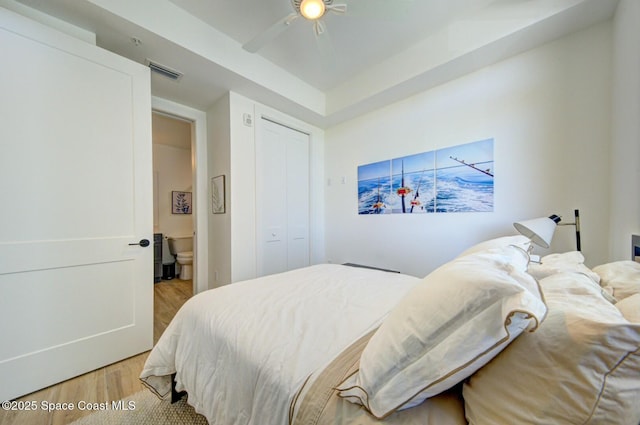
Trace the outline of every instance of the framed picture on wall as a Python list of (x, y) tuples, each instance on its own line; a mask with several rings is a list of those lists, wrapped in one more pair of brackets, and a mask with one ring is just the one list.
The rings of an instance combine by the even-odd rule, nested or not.
[(211, 190), (212, 204), (212, 212), (215, 214), (221, 214), (225, 213), (225, 175), (220, 175), (212, 178)]
[(176, 191), (172, 191), (172, 214), (192, 214), (192, 192)]

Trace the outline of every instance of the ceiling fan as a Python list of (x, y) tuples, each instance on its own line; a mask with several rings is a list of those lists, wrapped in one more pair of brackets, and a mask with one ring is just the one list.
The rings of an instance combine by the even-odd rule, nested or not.
[(413, 0), (342, 0), (342, 3), (334, 4), (334, 0), (291, 0), (293, 12), (284, 17), (242, 46), (245, 50), (254, 53), (272, 41), (289, 28), (292, 22), (301, 17), (311, 22), (321, 51), (327, 52), (331, 51), (329, 38), (326, 27), (322, 19), (327, 13), (345, 14), (349, 10), (349, 15), (378, 19), (392, 19), (407, 16)]
[(315, 35), (318, 37), (326, 32), (326, 27), (321, 18), (328, 12), (343, 14), (347, 11), (347, 4), (334, 4), (332, 0), (291, 0), (294, 11), (286, 16), (242, 46), (247, 51), (254, 53), (273, 40), (279, 35), (286, 30), (293, 21), (300, 17), (312, 22)]

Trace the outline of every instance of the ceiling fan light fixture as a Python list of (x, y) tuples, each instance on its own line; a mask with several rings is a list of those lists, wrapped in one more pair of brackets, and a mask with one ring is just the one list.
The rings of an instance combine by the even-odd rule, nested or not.
[(323, 16), (325, 12), (325, 4), (323, 0), (303, 0), (300, 4), (300, 12), (303, 17), (309, 20), (315, 20)]

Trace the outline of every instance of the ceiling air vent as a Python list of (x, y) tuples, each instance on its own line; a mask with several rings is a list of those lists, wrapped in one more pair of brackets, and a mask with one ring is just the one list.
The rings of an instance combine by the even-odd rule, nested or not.
[(172, 69), (168, 67), (157, 63), (147, 59), (147, 64), (151, 70), (151, 71), (161, 75), (172, 80), (176, 81), (180, 80), (183, 75), (182, 73)]

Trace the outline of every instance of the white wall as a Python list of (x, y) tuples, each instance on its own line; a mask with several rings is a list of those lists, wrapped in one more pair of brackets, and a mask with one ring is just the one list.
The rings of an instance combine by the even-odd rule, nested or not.
[(209, 186), (209, 199), (211, 195), (211, 178), (220, 175), (225, 175), (226, 179), (225, 202), (227, 211), (223, 214), (213, 214), (210, 205), (208, 209), (209, 237), (209, 289), (231, 282), (231, 222), (230, 187), (231, 183), (230, 172), (230, 107), (230, 98), (227, 94), (215, 104), (207, 113), (208, 154)]
[[(554, 213), (565, 216), (565, 221), (571, 221), (575, 207), (581, 211), (584, 254), (590, 263), (599, 263), (608, 258), (608, 214), (611, 62), (611, 23), (605, 23), (509, 59), (428, 91), (330, 129), (326, 132), (326, 234), (327, 260), (334, 262), (355, 262), (395, 269), (418, 276), (423, 276), (474, 243), (488, 238), (515, 233), (511, 222)], [(493, 213), (443, 213), (413, 216), (403, 215), (361, 216), (357, 214), (357, 169), (358, 165), (475, 141), (494, 137), (495, 183), (495, 207)], [(571, 228), (558, 228), (552, 251), (565, 251), (575, 247)]]
[(186, 191), (193, 192), (192, 177), (192, 163), (191, 150), (177, 148), (172, 146), (157, 144), (153, 144), (154, 196), (154, 215), (154, 231), (162, 233), (166, 236), (191, 236), (193, 232), (193, 214), (172, 214), (171, 203), (171, 191)]
[(610, 253), (611, 259), (631, 259), (631, 234), (640, 234), (640, 139), (640, 24), (640, 2), (636, 0), (620, 0), (614, 20), (614, 43), (613, 58), (614, 64), (612, 118), (613, 127), (611, 153), (611, 170), (612, 180), (610, 201), (612, 206)]
[(232, 214), (231, 219), (231, 266), (232, 272), (231, 283), (256, 277), (256, 230), (255, 175), (255, 125), (248, 126), (244, 124), (243, 118), (244, 114), (250, 114), (253, 121), (257, 120), (255, 113), (255, 103), (251, 100), (235, 93), (230, 93), (230, 117), (231, 139), (230, 143), (231, 183), (230, 205)]

